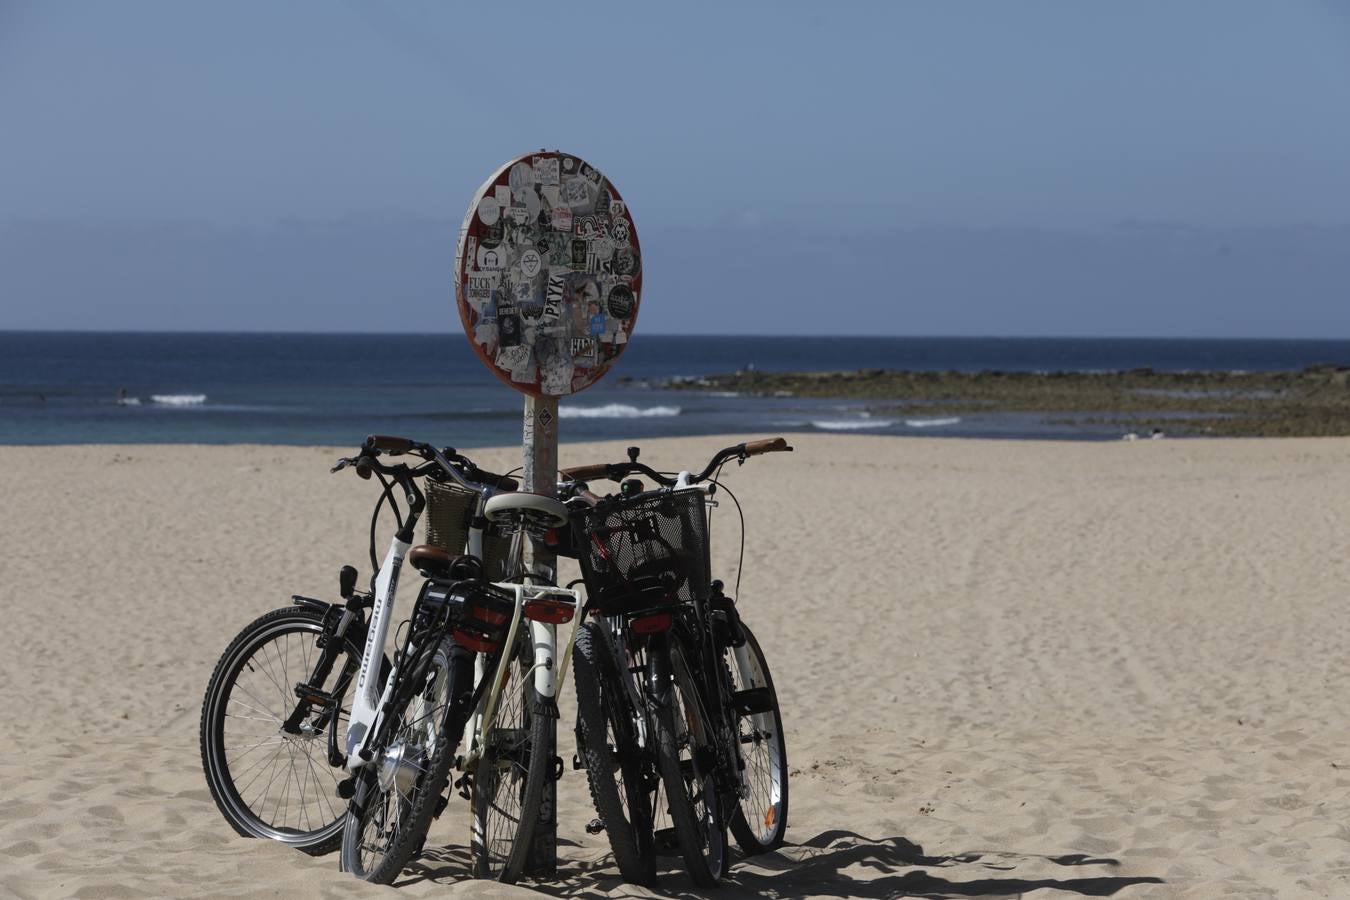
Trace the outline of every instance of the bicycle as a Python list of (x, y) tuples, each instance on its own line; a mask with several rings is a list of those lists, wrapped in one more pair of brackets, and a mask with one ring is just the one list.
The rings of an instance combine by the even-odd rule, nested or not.
[[(552, 574), (527, 572), (521, 566), (524, 539), (541, 540), (568, 521), (567, 509), (558, 501), (530, 493), (500, 492), (466, 479), (439, 449), (402, 438), (372, 437), (358, 458), (340, 460), (335, 470), (351, 465), (378, 473), (403, 490), (408, 508), (376, 578), (370, 625), (354, 689), (344, 765), (353, 776), (340, 785), (340, 794), (350, 798), (341, 844), (341, 867), (368, 881), (390, 883), (422, 846), (431, 822), (446, 808), (450, 766), (456, 765), (466, 774), (457, 781), (473, 809), (472, 849), (475, 875), (514, 882), (524, 871), (545, 782), (562, 768), (545, 743), (547, 720), (556, 717), (556, 626), (571, 620), (580, 602), (577, 592), (548, 584)], [(480, 549), (488, 529), (510, 538), (503, 577), (492, 578), (479, 555), (455, 555), (434, 545), (411, 546), (413, 531), (426, 503), (416, 478), (446, 476), (477, 496), (468, 525), (470, 550)], [(403, 624), (388, 678), (380, 682), (372, 665), (388, 637), (400, 569), (406, 558), (426, 579), (409, 617)], [(387, 465), (377, 461), (379, 454), (411, 454), (424, 460), (421, 466)], [(454, 755), (467, 731), (466, 753)]]
[[(446, 567), (454, 558), (444, 548), (467, 549), (499, 574), (508, 551), (502, 529), (483, 520), (485, 497), (510, 495), (518, 486), (513, 479), (482, 470), (464, 456), (397, 439), (371, 437), (356, 458), (341, 461), (334, 472), (353, 465), (364, 479), (376, 475), (384, 488), (371, 519), (371, 562), (379, 571), (367, 593), (355, 591), (357, 570), (345, 565), (340, 576), (341, 605), (298, 596), (290, 606), (264, 614), (233, 639), (214, 670), (204, 699), (200, 733), (203, 765), (212, 794), (226, 819), (239, 835), (275, 839), (316, 856), (339, 848), (347, 815), (346, 805), (333, 802), (335, 792), (351, 798), (355, 786), (337, 776), (350, 757), (339, 748), (339, 736), (350, 714), (345, 700), (365, 654), (381, 663), (366, 670), (368, 693), (383, 691), (393, 663), (382, 651), (388, 631), (376, 640), (366, 612), (391, 607), (399, 567), (377, 566), (375, 546), (376, 523), (386, 501), (393, 507), (400, 534), (410, 539), (423, 505), (420, 491), (402, 491), (417, 510), (406, 521), (399, 513), (393, 489), (404, 481), (426, 478), (430, 493), (440, 501), (429, 510), (428, 536), (436, 546), (403, 547), (419, 567)], [(497, 833), (497, 840), (473, 840), (476, 875), (517, 874), (524, 853), (513, 856), (486, 786), (511, 784), (534, 773), (528, 766), (508, 768), (502, 759), (526, 759), (533, 730), (517, 727), (534, 713), (534, 705), (508, 704), (488, 720), (499, 723), (498, 735), (516, 735), (516, 744), (477, 748), (468, 758), (486, 774), (492, 765), (502, 770), (494, 779), (482, 778), (475, 799), (475, 835)], [(425, 465), (415, 469), (385, 466), (376, 460), (381, 452), (402, 453), (404, 448), (423, 455)], [(459, 599), (429, 581), (419, 598), (428, 612)], [(426, 665), (447, 676), (452, 667), (449, 648)], [(518, 673), (496, 695), (523, 693)], [(551, 630), (536, 639), (542, 659), (554, 642)], [(480, 655), (461, 650), (476, 659), (475, 674), (483, 671)], [(548, 679), (536, 678), (546, 695), (551, 687)]]
[[(573, 492), (594, 504), (573, 516), (575, 538), (594, 618), (578, 628), (574, 665), (578, 702), (577, 741), (595, 806), (622, 874), (629, 881), (648, 884), (654, 876), (654, 852), (665, 843), (677, 846), (695, 883), (714, 886), (729, 867), (728, 827), (746, 854), (764, 853), (782, 843), (787, 824), (788, 778), (781, 713), (764, 653), (720, 583), (709, 579), (708, 496), (720, 486), (715, 475), (728, 460), (791, 449), (782, 438), (738, 444), (716, 453), (699, 475), (660, 473), (637, 461), (639, 449), (630, 447), (628, 463), (575, 467), (561, 473)], [(622, 483), (621, 495), (600, 500), (590, 493), (585, 481), (599, 477)], [(668, 833), (653, 830), (663, 791), (672, 825)], [(633, 474), (646, 476), (661, 487), (646, 491)]]

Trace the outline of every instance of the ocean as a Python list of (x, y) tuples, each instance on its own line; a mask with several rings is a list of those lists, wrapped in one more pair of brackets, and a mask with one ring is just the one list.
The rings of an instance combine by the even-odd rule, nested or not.
[[(260, 443), (349, 446), (371, 433), (398, 434), (455, 447), (515, 444), (520, 440), (521, 397), (488, 373), (460, 334), (400, 335), (0, 332), (0, 444), (131, 443)], [(743, 369), (832, 371), (865, 368), (977, 371), (1098, 371), (1150, 367), (1156, 370), (1296, 370), (1318, 363), (1350, 364), (1350, 341), (982, 338), (638, 336), (607, 377), (591, 389), (561, 401), (562, 441), (710, 434), (757, 436), (805, 431), (967, 437), (1115, 439), (1119, 427), (1046, 423), (1039, 414), (977, 414), (936, 418), (869, 416), (862, 401), (756, 397), (663, 390), (658, 385), (672, 376), (695, 376)]]

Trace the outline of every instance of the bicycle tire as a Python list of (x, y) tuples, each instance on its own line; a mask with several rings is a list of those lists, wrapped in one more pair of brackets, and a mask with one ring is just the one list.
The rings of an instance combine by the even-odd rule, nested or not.
[(474, 813), (471, 842), (475, 878), (493, 878), (505, 883), (514, 883), (521, 877), (529, 860), (534, 827), (540, 811), (546, 779), (551, 777), (553, 757), (549, 743), (549, 718), (542, 713), (543, 699), (535, 690), (531, 673), (534, 664), (533, 643), (528, 621), (522, 621), (507, 679), (500, 695), (489, 745), (484, 747), (472, 780), (471, 795)]
[(708, 756), (715, 756), (713, 729), (679, 638), (669, 642), (671, 680), (670, 703), (657, 705), (655, 713), (657, 762), (678, 844), (688, 872), (697, 886), (715, 887), (730, 866), (725, 820), (716, 783), (715, 766), (709, 765)]
[(643, 784), (641, 752), (633, 727), (630, 702), (623, 689), (613, 651), (601, 624), (593, 621), (582, 626), (574, 643), (573, 660), (577, 702), (577, 746), (583, 759), (592, 801), (602, 823), (617, 865), (625, 882), (649, 887), (655, 880), (655, 856), (650, 798)]
[[(302, 737), (281, 734), (279, 726), (297, 705), (294, 684), (308, 680), (319, 650), (310, 648), (322, 633), (323, 613), (297, 605), (270, 611), (251, 622), (231, 641), (215, 666), (204, 697), (199, 728), (201, 759), (210, 792), (224, 818), (240, 836), (275, 840), (311, 855), (322, 855), (336, 850), (341, 840), (344, 804), (336, 801), (336, 786), (342, 775), (328, 764), (324, 729)], [(293, 784), (300, 792), (297, 818), (293, 825), (277, 822), (276, 815), (284, 817), (289, 803), (278, 795), (270, 820), (266, 813), (277, 778), (287, 799)], [(327, 689), (360, 660), (361, 648), (347, 639), (332, 669), (330, 683), (316, 686)], [(260, 740), (249, 749), (231, 751), (226, 731)], [(311, 782), (314, 789), (313, 820), (304, 796)], [(265, 725), (236, 728), (231, 719), (247, 722), (262, 720)], [(261, 793), (255, 795), (253, 787), (261, 782)], [(289, 638), (299, 636), (298, 649)], [(291, 670), (291, 661), (304, 667)], [(340, 695), (337, 713), (342, 716)]]
[(728, 649), (725, 656), (734, 691), (741, 696), (752, 711), (737, 718), (737, 732), (746, 769), (744, 777), (749, 791), (739, 802), (729, 824), (738, 846), (749, 856), (771, 851), (782, 844), (787, 826), (789, 803), (789, 783), (786, 747), (780, 708), (773, 681), (761, 647), (750, 628), (742, 621), (749, 672), (743, 671), (733, 651)]
[[(423, 846), (431, 821), (441, 807), (440, 802), (448, 784), (448, 775), (463, 729), (473, 685), (471, 654), (446, 638), (422, 652), (432, 654), (425, 662), (425, 676), (417, 676), (424, 662), (420, 657), (409, 662), (411, 676), (391, 702), (388, 714), (398, 716), (397, 724), (358, 773), (356, 790), (346, 816), (341, 843), (341, 868), (364, 880), (382, 884), (392, 883)], [(388, 839), (382, 850), (366, 843), (374, 825), (374, 840)], [(362, 851), (378, 849), (378, 857), (367, 861)], [(406, 792), (399, 786), (398, 774), (406, 774)], [(418, 745), (419, 740), (433, 744), (430, 748)], [(390, 824), (391, 798), (394, 821)]]

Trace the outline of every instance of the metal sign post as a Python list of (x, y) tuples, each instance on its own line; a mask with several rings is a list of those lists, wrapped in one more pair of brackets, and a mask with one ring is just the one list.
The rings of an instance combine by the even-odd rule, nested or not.
[[(642, 282), (641, 250), (630, 212), (612, 182), (586, 161), (571, 154), (543, 150), (508, 161), (483, 183), (473, 199), (460, 232), (455, 273), (456, 300), (464, 330), (480, 360), (503, 382), (525, 395), (523, 422), (524, 490), (551, 497), (557, 493), (559, 398), (585, 389), (603, 377), (627, 345), (637, 318)], [(529, 871), (538, 878), (556, 875), (556, 782), (549, 780), (534, 833)], [(530, 546), (525, 561), (531, 572), (556, 577), (556, 558), (543, 547)], [(551, 760), (556, 754), (557, 719), (552, 719), (546, 748), (534, 748)]]
[[(523, 434), (524, 469), (523, 490), (551, 497), (555, 496), (558, 465), (558, 416), (559, 402), (557, 397), (536, 397), (527, 395), (524, 399)], [(556, 845), (556, 781), (551, 778), (546, 781), (538, 816), (535, 826), (527, 871), (536, 878), (553, 877), (557, 870)], [(525, 561), (529, 571), (547, 576), (552, 580), (556, 573), (556, 556), (531, 540), (527, 545)], [(547, 730), (547, 747), (532, 748), (532, 753), (542, 753), (551, 761), (557, 754), (557, 719), (552, 719)]]

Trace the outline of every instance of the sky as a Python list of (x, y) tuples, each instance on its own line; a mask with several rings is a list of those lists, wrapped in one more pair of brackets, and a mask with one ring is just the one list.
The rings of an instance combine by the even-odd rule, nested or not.
[[(1097, 2), (586, 3), (230, 2), (17, 3), (0, 0), (0, 259), (21, 258), (0, 277), (0, 327), (61, 327), (73, 318), (97, 327), (166, 327), (162, 309), (130, 294), (161, 289), (144, 277), (163, 245), (134, 237), (172, 226), (225, 230), (233, 241), (280, 230), (280, 245), (318, 229), (369, 229), (375, 243), (419, 222), (437, 236), (461, 218), (478, 184), (502, 162), (540, 146), (576, 152), (598, 166), (623, 191), (648, 254), (648, 289), (694, 315), (656, 317), (661, 330), (716, 331), (747, 324), (709, 322), (719, 300), (688, 298), (691, 282), (712, 295), (785, 297), (770, 327), (803, 334), (819, 326), (811, 297), (791, 298), (800, 256), (772, 256), (804, 234), (842, 243), (853, 291), (887, 292), (884, 256), (855, 249), (875, 236), (924, 230), (989, 239), (990, 233), (1096, 235), (1109, 245), (1125, 227), (1200, 228), (1221, 248), (1271, 229), (1328, 228), (1334, 258), (1350, 221), (1350, 5), (1332, 0)], [(900, 303), (874, 302), (858, 327), (889, 333), (1026, 328), (1006, 312), (993, 276), (961, 296), (956, 315), (937, 284)], [(1350, 311), (1340, 316), (1350, 272), (1318, 258), (1322, 280), (1282, 299), (1286, 332), (1350, 336)], [(1066, 322), (1061, 301), (1031, 317), (1034, 332), (1168, 331), (1157, 316), (1120, 320), (1117, 294), (1083, 301)], [(107, 240), (128, 241), (125, 298), (95, 300), (70, 259)], [(181, 304), (168, 326), (244, 329), (297, 326), (282, 310), (231, 319), (212, 296)], [(673, 248), (668, 263), (686, 269), (745, 244), (765, 268), (740, 282), (732, 266), (662, 279), (660, 239)], [(1197, 312), (1196, 329), (1224, 302), (1178, 287)], [(407, 282), (397, 290), (428, 299), (446, 285)], [(368, 328), (357, 296), (334, 296)], [(19, 310), (32, 295), (44, 298), (40, 309)], [(1147, 252), (1120, 265), (1151, 265)], [(1223, 279), (1197, 282), (1222, 292)]]

